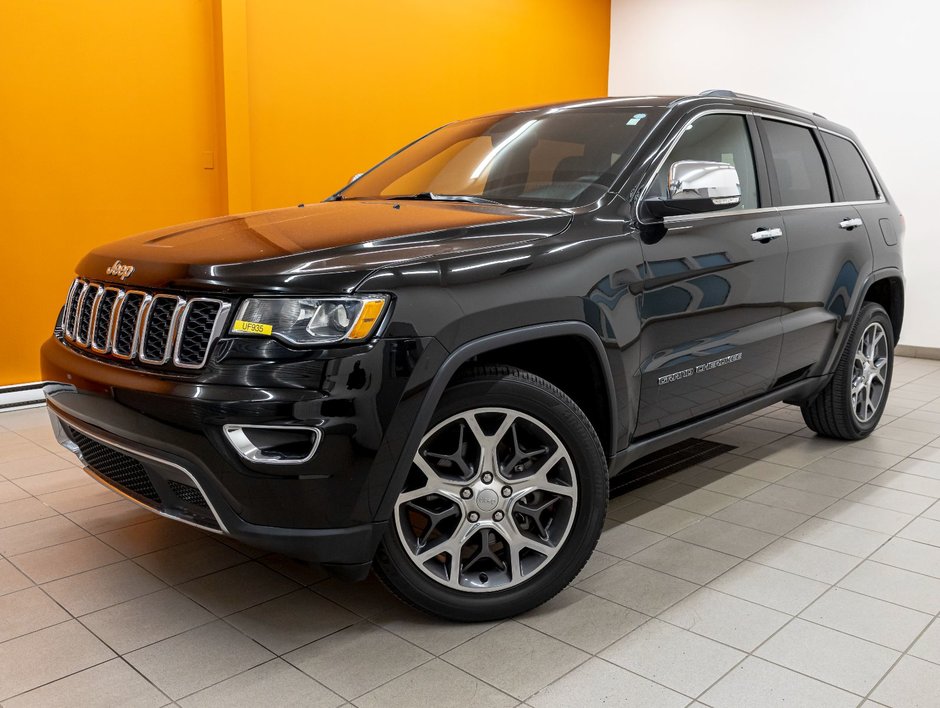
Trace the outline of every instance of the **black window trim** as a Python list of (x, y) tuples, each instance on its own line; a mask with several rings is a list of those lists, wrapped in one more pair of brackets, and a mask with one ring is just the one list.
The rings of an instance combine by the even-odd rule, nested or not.
[[(766, 155), (767, 145), (759, 119), (773, 120), (792, 123), (809, 129), (814, 132), (823, 131), (847, 140), (853, 144), (861, 156), (876, 188), (878, 199), (857, 201), (834, 201), (823, 203), (780, 206), (772, 204), (754, 209), (734, 211), (722, 210), (700, 214), (668, 216), (661, 221), (666, 225), (723, 217), (728, 217), (802, 209), (886, 203), (884, 193), (867, 157), (856, 141), (844, 134), (834, 130), (818, 126), (809, 121), (786, 115), (773, 114), (740, 106), (710, 107), (695, 113), (680, 123), (680, 130), (650, 159), (654, 167), (636, 192), (637, 197), (632, 211), (637, 225), (652, 225), (659, 222), (644, 221), (640, 213), (640, 206), (653, 181), (688, 125), (702, 116), (712, 114), (732, 114), (743, 115), (754, 119), (754, 125), (748, 122), (757, 175), (759, 192), (763, 200), (764, 185), (769, 185), (771, 162)], [(831, 186), (835, 186), (829, 174), (831, 169), (828, 151), (821, 152)], [(819, 145), (820, 139), (814, 133), (814, 138)], [(762, 150), (760, 157), (755, 153), (758, 149)]]
[[(810, 122), (788, 119), (774, 115), (761, 115), (758, 121), (760, 133), (764, 147), (764, 154), (767, 166), (774, 206), (779, 210), (787, 210), (831, 206), (844, 203), (842, 199), (841, 186), (837, 181), (832, 163), (827, 150), (823, 147), (821, 138), (818, 134), (818, 126)], [(816, 147), (825, 172), (825, 176), (830, 195), (830, 200), (826, 202), (815, 202), (792, 205), (785, 205), (780, 203), (782, 198), (775, 168), (775, 162), (764, 125), (765, 121), (774, 121), (780, 123), (789, 123), (807, 129)]]
[[(850, 202), (840, 202), (842, 203), (863, 204), (884, 202), (885, 199), (883, 191), (875, 173), (865, 153), (857, 142), (850, 137), (846, 135), (830, 129), (819, 127), (818, 130), (849, 142), (854, 148), (859, 155), (873, 185), (877, 198), (873, 200), (858, 200)], [(821, 144), (824, 149), (827, 156), (833, 167), (833, 173), (838, 181), (841, 190), (841, 182), (825, 141), (822, 139)]]

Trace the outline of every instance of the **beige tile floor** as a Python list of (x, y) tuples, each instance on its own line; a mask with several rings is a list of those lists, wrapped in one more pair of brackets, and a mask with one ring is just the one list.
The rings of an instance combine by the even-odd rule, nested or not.
[(544, 607), (512, 621), (474, 625), (451, 624), (424, 617), (400, 605), (374, 581), (351, 585), (328, 578), (321, 571), (153, 516), (90, 481), (68, 454), (54, 444), (43, 408), (0, 414), (0, 702), (5, 706), (233, 706), (237, 705), (370, 706), (585, 706), (594, 704), (649, 706), (940, 706), (940, 362), (898, 359), (893, 390), (882, 426), (867, 440), (850, 444), (816, 438), (805, 429), (797, 409), (779, 404), (715, 431), (711, 438), (737, 446), (733, 452), (641, 487), (612, 501), (606, 530), (590, 563), (573, 585)]

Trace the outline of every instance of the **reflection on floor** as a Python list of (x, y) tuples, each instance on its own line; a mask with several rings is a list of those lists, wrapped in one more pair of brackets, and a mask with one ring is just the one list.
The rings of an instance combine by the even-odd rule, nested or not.
[(816, 438), (803, 427), (798, 409), (778, 404), (713, 432), (709, 439), (735, 446), (733, 451), (639, 487), (613, 500), (599, 548), (575, 584), (543, 607), (513, 621), (462, 626), (429, 619), (400, 605), (373, 580), (353, 586), (328, 578), (317, 569), (248, 548), (144, 512), (92, 482), (53, 441), (43, 408), (0, 414), (0, 699), (5, 707), (64, 705), (222, 705), (387, 706), (391, 705), (584, 706), (602, 703), (644, 706), (755, 706), (780, 703), (820, 706), (858, 706), (865, 697), (888, 706), (937, 705), (940, 685), (940, 362), (899, 358), (886, 417), (872, 438), (850, 444)]

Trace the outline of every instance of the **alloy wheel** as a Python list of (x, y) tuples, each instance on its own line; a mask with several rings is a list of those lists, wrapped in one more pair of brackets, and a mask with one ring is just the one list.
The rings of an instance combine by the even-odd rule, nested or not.
[(572, 458), (560, 439), (542, 421), (516, 410), (490, 407), (472, 409), (445, 419), (425, 435), (414, 458), (407, 484), (396, 502), (395, 517), (398, 537), (410, 559), (421, 571), (446, 587), (465, 592), (489, 592), (513, 587), (530, 579), (548, 565), (567, 539), (573, 523), (579, 492)]
[(871, 322), (864, 331), (858, 345), (853, 365), (851, 388), (851, 396), (853, 415), (859, 423), (866, 423), (874, 417), (879, 408), (886, 391), (886, 369), (888, 362), (888, 339), (883, 326), (878, 322)]

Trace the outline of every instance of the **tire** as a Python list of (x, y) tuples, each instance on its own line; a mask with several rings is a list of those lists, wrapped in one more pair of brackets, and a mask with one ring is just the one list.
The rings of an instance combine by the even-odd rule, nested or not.
[[(894, 358), (894, 336), (891, 322), (885, 310), (878, 304), (869, 302), (864, 304), (849, 336), (835, 372), (827, 386), (812, 401), (801, 403), (801, 411), (806, 425), (817, 434), (827, 437), (846, 440), (857, 440), (867, 437), (877, 426), (883, 413), (890, 389)], [(874, 352), (871, 357), (866, 356), (870, 350)], [(857, 394), (852, 392), (861, 384)]]
[(474, 367), (446, 390), (418, 450), (373, 565), (378, 576), (393, 593), (407, 603), (430, 614), (458, 621), (489, 621), (513, 616), (538, 606), (567, 586), (586, 564), (600, 536), (608, 499), (608, 471), (604, 453), (593, 427), (579, 407), (561, 390), (531, 373), (505, 366)]

